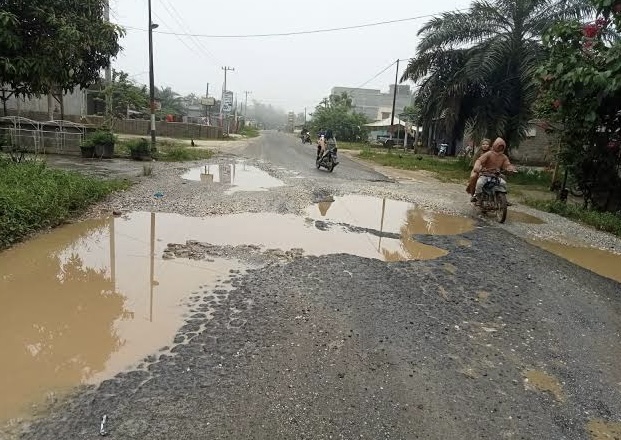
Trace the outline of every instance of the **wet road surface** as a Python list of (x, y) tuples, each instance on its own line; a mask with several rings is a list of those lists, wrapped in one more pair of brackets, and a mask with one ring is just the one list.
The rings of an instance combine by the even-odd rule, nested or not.
[[(339, 439), (613, 439), (621, 435), (621, 286), (610, 271), (591, 272), (546, 251), (542, 243), (529, 243), (481, 220), (435, 213), (401, 201), (347, 194), (310, 203), (304, 214), (257, 212), (194, 218), (168, 213), (133, 212), (64, 227), (0, 255), (0, 293), (15, 293), (0, 321), (16, 362), (5, 362), (1, 390), (11, 390), (28, 404), (28, 396), (46, 390), (67, 392), (80, 383), (97, 385), (74, 389), (71, 399), (62, 394), (46, 400), (52, 405), (30, 424), (0, 432), (22, 439), (98, 439), (101, 417), (106, 414), (108, 438), (129, 439)], [(352, 163), (330, 174), (314, 169), (312, 147), (295, 145), (295, 138), (269, 132), (248, 148), (249, 153), (310, 178), (297, 181), (327, 189), (331, 180), (373, 179), (380, 175)], [(282, 191), (301, 191), (261, 177), (255, 186), (241, 182), (239, 188), (249, 192), (225, 192), (231, 200), (252, 196), (256, 206)], [(236, 170), (190, 170), (183, 188), (203, 183), (203, 174), (222, 186), (223, 175), (233, 183)], [(0, 407), (15, 411), (15, 400), (0, 392)], [(514, 215), (512, 220), (538, 224), (537, 217)], [(222, 190), (210, 183), (202, 188)]]
[(339, 154), (339, 164), (331, 174), (324, 169), (317, 170), (315, 164), (317, 143), (303, 145), (300, 139), (294, 135), (271, 131), (266, 131), (265, 134), (249, 145), (244, 152), (245, 156), (265, 160), (288, 169), (300, 171), (305, 177), (378, 181), (390, 181), (387, 177), (347, 158), (344, 154)]

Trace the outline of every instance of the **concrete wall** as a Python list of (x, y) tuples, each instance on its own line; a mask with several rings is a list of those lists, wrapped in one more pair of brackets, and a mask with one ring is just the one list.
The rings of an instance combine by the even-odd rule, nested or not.
[[(217, 139), (222, 138), (223, 131), (220, 127), (205, 126), (196, 124), (176, 123), (170, 123), (163, 121), (156, 121), (156, 133), (158, 136), (191, 139)], [(146, 120), (129, 119), (115, 121), (114, 128), (115, 133), (147, 136), (149, 132), (150, 122)], [(67, 114), (65, 120), (84, 124), (92, 128), (100, 127), (104, 121), (104, 117), (100, 116), (91, 116), (83, 117)], [(31, 119), (38, 121), (47, 121), (48, 117), (47, 112), (21, 111), (19, 115)], [(18, 112), (14, 110), (9, 110), (9, 116), (17, 116)]]
[[(13, 96), (7, 100), (7, 111), (32, 112), (42, 113), (48, 116), (49, 104), (51, 104), (51, 109), (54, 113), (55, 118), (60, 119), (60, 105), (57, 100), (53, 98), (48, 103), (48, 96), (34, 97), (30, 99), (26, 98), (17, 98)], [(82, 115), (86, 114), (86, 96), (84, 91), (77, 90), (70, 94), (66, 94), (63, 98), (64, 110), (65, 115)], [(51, 119), (46, 116), (46, 120)]]
[(547, 134), (544, 129), (535, 123), (529, 125), (530, 131), (529, 136), (521, 142), (518, 148), (513, 148), (510, 152), (510, 156), (511, 160), (521, 164), (545, 166), (549, 165), (553, 162), (555, 153), (558, 147), (554, 138)]

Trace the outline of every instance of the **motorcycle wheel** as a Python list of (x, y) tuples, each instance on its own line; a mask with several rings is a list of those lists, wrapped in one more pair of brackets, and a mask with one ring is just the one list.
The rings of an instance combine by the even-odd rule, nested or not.
[(336, 165), (335, 166), (334, 162), (332, 162), (329, 167), (329, 172), (333, 172), (334, 169)]
[(573, 197), (583, 197), (584, 193), (578, 186), (579, 185), (572, 185), (567, 188)]
[(317, 161), (316, 164), (316, 168), (319, 169), (320, 169), (321, 165), (319, 161)]
[(496, 199), (497, 205), (496, 216), (498, 223), (503, 223), (506, 221), (507, 213), (507, 203), (506, 194), (502, 193), (496, 193)]

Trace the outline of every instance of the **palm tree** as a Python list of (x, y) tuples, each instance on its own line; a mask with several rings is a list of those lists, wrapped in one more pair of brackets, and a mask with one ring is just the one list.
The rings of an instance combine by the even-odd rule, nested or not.
[(156, 86), (155, 93), (156, 96), (160, 101), (162, 109), (162, 113), (170, 113), (178, 115), (184, 115), (184, 110), (181, 96), (170, 87), (166, 87), (161, 89)]
[(584, 0), (475, 0), (469, 10), (462, 12), (448, 12), (432, 19), (417, 32), (422, 38), (417, 49), (417, 55), (411, 59), (400, 81), (412, 80), (419, 85), (417, 101), (421, 108), (422, 119), (426, 126), (441, 119), (446, 131), (455, 139), (470, 131), (477, 137), (498, 135), (505, 137), (509, 145), (517, 146), (531, 117), (538, 92), (536, 73), (546, 54), (541, 43), (541, 37), (558, 20), (581, 19), (593, 13), (592, 7)]

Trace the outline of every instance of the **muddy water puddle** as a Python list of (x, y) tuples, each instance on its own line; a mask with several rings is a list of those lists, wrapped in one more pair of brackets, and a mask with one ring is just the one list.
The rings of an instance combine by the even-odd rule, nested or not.
[(280, 187), (284, 186), (284, 182), (272, 176), (266, 172), (254, 166), (249, 165), (244, 161), (233, 161), (235, 162), (211, 164), (193, 168), (189, 170), (180, 177), (185, 180), (199, 181), (205, 184), (224, 185), (228, 185), (227, 193), (232, 193), (240, 191), (266, 191), (272, 188)]
[(400, 240), (390, 240), (374, 237), (368, 240), (377, 241), (378, 250), (386, 261), (397, 261), (411, 259), (421, 260), (438, 258), (447, 254), (446, 250), (420, 243), (411, 237), (415, 235), (456, 235), (471, 231), (475, 226), (471, 219), (421, 209), (410, 203), (388, 199), (384, 199), (366, 196), (350, 195), (342, 197), (329, 198), (309, 207), (306, 214), (314, 220), (343, 224), (383, 232), (400, 234)]
[[(397, 231), (399, 238), (380, 237), (367, 232), (352, 232), (337, 226), (321, 231), (312, 219), (293, 215), (265, 214), (242, 214), (201, 218), (192, 218), (174, 214), (139, 212), (64, 226), (0, 254), (0, 331), (4, 335), (3, 360), (0, 364), (0, 427), (11, 418), (28, 417), (34, 405), (44, 404), (50, 394), (61, 395), (79, 384), (95, 384), (139, 363), (142, 359), (171, 343), (191, 308), (190, 300), (194, 292), (211, 290), (227, 277), (230, 269), (243, 269), (245, 264), (236, 259), (213, 258), (209, 261), (199, 261), (182, 258), (164, 259), (163, 254), (169, 243), (184, 243), (193, 240), (219, 246), (258, 245), (264, 250), (302, 248), (307, 255), (345, 253), (388, 261), (419, 260), (442, 257), (449, 251), (420, 243), (410, 238), (412, 233), (458, 233), (469, 229), (460, 223), (438, 226), (432, 213), (425, 213), (400, 202), (377, 199), (374, 206), (368, 199), (366, 208), (381, 216), (376, 225), (367, 217), (349, 217), (350, 222), (381, 230)], [(312, 205), (316, 215), (321, 217), (319, 207)]]
[(555, 399), (561, 402), (565, 401), (565, 397), (561, 383), (553, 376), (541, 370), (529, 370), (524, 373), (524, 382), (525, 388), (530, 390), (544, 392), (551, 394)]
[(621, 282), (621, 255), (599, 249), (573, 245), (569, 245), (547, 240), (529, 240), (530, 243), (569, 261), (575, 264), (605, 277)]
[(595, 419), (590, 421), (587, 425), (587, 430), (589, 434), (591, 440), (614, 440), (621, 439), (621, 421), (613, 422), (609, 422), (602, 419)]
[(538, 225), (539, 224), (545, 224), (546, 222), (538, 217), (518, 211), (508, 210), (507, 219), (507, 223), (518, 223)]
[(96, 220), (65, 226), (0, 254), (0, 333), (3, 337), (0, 371), (0, 427), (10, 419), (28, 416), (34, 405), (44, 404), (48, 396), (60, 395), (80, 384), (97, 383), (135, 364), (146, 356), (171, 343), (189, 310), (187, 298), (201, 286), (216, 286), (218, 278), (227, 279), (230, 268), (240, 269), (239, 261), (220, 259), (208, 262), (178, 260), (166, 261), (161, 258), (169, 234), (147, 213), (133, 215), (129, 219), (115, 218)]

